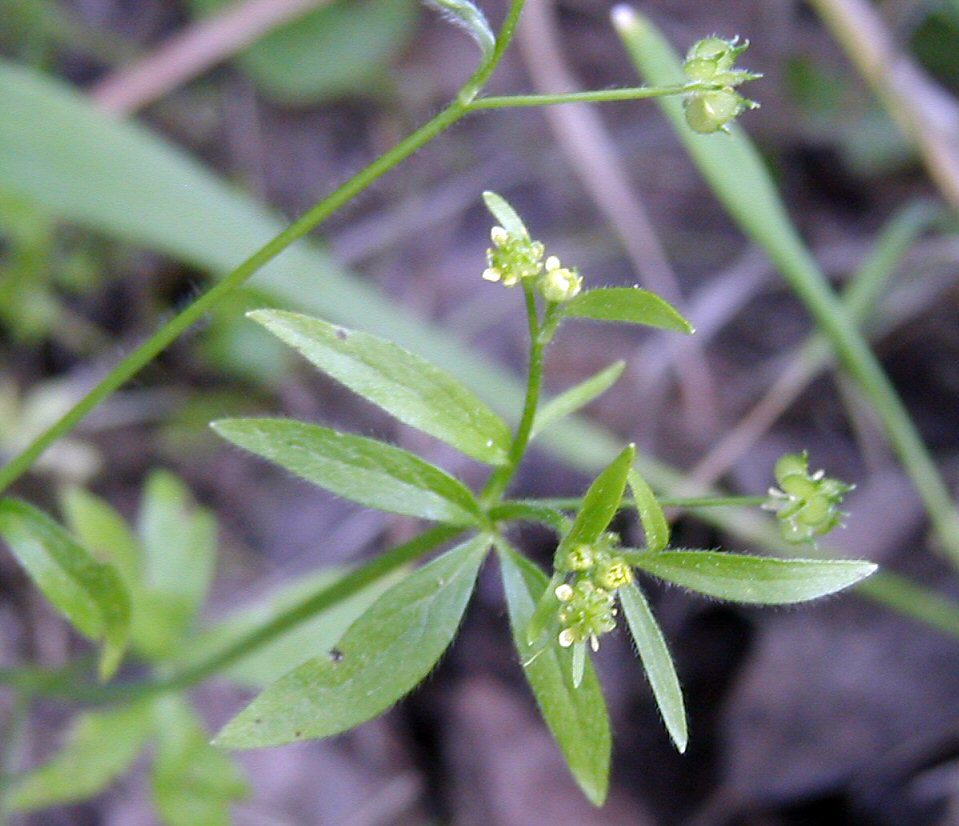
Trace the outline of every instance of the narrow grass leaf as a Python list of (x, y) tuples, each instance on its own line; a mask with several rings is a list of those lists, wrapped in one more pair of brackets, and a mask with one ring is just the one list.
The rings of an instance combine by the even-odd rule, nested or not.
[[(355, 620), (365, 612), (385, 590), (397, 583), (403, 574), (400, 569), (369, 584), (338, 603), (293, 626), (286, 632), (258, 647), (222, 671), (223, 675), (241, 685), (261, 689), (275, 681), (310, 657), (317, 651), (330, 650)], [(326, 570), (305, 576), (230, 614), (212, 627), (197, 634), (178, 660), (179, 668), (188, 668), (232, 647), (236, 643), (275, 620), (309, 596), (337, 583), (347, 572), (339, 570)]]
[(670, 535), (670, 527), (663, 510), (647, 482), (635, 469), (631, 468), (628, 475), (628, 484), (634, 498), (637, 510), (645, 535), (647, 548), (652, 551), (662, 551), (668, 546)]
[(21, 501), (6, 499), (0, 502), (0, 533), (8, 543), (15, 556), (37, 586), (56, 609), (82, 633), (91, 639), (102, 641), (99, 671), (101, 679), (110, 678), (118, 666), (127, 643), (130, 621), (130, 604), (128, 594), (120, 576), (112, 565), (98, 561), (57, 523), (44, 513)]
[(467, 388), (432, 364), (391, 342), (373, 335), (347, 329), (296, 313), (272, 310), (249, 312), (250, 317), (299, 352), (318, 368), (366, 399), (379, 406), (401, 421), (447, 443), (475, 459), (490, 464), (501, 464), (506, 461), (511, 438), (508, 426)]
[(663, 634), (643, 594), (635, 584), (631, 583), (619, 589), (618, 594), (625, 618), (667, 729), (679, 752), (685, 752), (688, 740), (687, 722), (682, 692), (677, 674)]
[(426, 0), (428, 5), (438, 10), (445, 19), (464, 30), (474, 39), (479, 46), (484, 57), (488, 57), (492, 52), (495, 46), (495, 37), (483, 12), (473, 3), (468, 0)]
[(191, 707), (179, 695), (161, 697), (154, 706), (158, 736), (156, 753), (151, 774), (151, 784), (155, 806), (162, 820), (170, 826), (229, 826), (233, 821), (230, 815), (230, 803), (248, 796), (249, 787), (235, 762), (227, 755), (210, 745), (207, 732)]
[(538, 433), (588, 404), (608, 390), (619, 378), (625, 367), (625, 361), (620, 360), (608, 366), (594, 375), (552, 399), (537, 410), (532, 428), (531, 437), (535, 437)]
[(523, 238), (530, 238), (529, 233), (524, 223), (512, 206), (501, 196), (491, 191), (483, 191), (483, 198), (487, 208), (502, 227), (512, 236)]
[(878, 566), (869, 562), (853, 560), (786, 560), (702, 550), (679, 550), (654, 553), (641, 553), (628, 556), (631, 563), (656, 577), (706, 595), (729, 601), (758, 604), (787, 604), (807, 601), (831, 594), (853, 585), (874, 573)]
[(282, 419), (225, 419), (211, 424), (218, 434), (232, 443), (281, 466), (301, 477), (336, 494), (371, 508), (458, 525), (480, 525), (483, 517), (473, 495), (461, 482), (411, 453), (375, 440), (334, 431), (317, 425)]
[(149, 704), (137, 703), (104, 712), (90, 712), (79, 715), (72, 724), (64, 745), (49, 762), (13, 779), (5, 794), (5, 801), (11, 810), (25, 812), (85, 800), (104, 790), (132, 764), (153, 731), (153, 720)]
[(214, 745), (234, 749), (247, 749), (331, 736), (343, 732), (380, 714), (407, 694), (428, 674), (454, 638), (491, 540), (480, 534), (414, 572), (380, 597), (347, 631), (332, 652), (324, 650), (271, 685), (221, 731)]
[(559, 646), (555, 638), (537, 652), (526, 642), (524, 630), (529, 624), (536, 604), (547, 585), (547, 578), (536, 566), (510, 549), (498, 548), (513, 639), (525, 674), (543, 717), (564, 756), (574, 779), (592, 803), (598, 807), (604, 802), (608, 789), (611, 742), (610, 726), (605, 702), (592, 663), (586, 659), (581, 685), (576, 689), (572, 684), (572, 652)]
[(590, 319), (604, 321), (637, 324), (692, 334), (694, 330), (688, 321), (670, 304), (655, 294), (640, 288), (628, 287), (611, 287), (587, 290), (561, 306), (561, 312), (565, 317)]

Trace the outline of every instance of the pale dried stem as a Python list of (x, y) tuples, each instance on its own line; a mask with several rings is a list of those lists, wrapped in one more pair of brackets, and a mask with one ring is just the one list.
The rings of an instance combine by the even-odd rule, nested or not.
[(228, 7), (192, 25), (169, 39), (141, 60), (109, 76), (94, 87), (89, 96), (102, 111), (119, 116), (130, 114), (160, 99), (280, 26), (293, 21), (315, 9), (328, 4), (331, 0), (248, 0)]
[(813, 4), (860, 72), (906, 135), (916, 146), (931, 177), (943, 196), (954, 208), (959, 209), (959, 103), (936, 84), (907, 56), (898, 48), (875, 7), (863, 0), (811, 0)]

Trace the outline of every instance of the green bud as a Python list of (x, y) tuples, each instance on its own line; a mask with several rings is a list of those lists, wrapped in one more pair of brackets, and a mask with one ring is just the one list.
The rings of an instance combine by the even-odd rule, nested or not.
[(725, 88), (714, 91), (700, 92), (687, 97), (684, 102), (684, 112), (687, 123), (693, 130), (701, 134), (711, 134), (725, 129), (750, 103), (731, 88)]
[(559, 303), (568, 301), (580, 293), (582, 285), (582, 278), (575, 269), (569, 269), (561, 266), (558, 258), (551, 256), (546, 260), (545, 267), (546, 272), (538, 279), (537, 286), (544, 299), (550, 302)]
[(792, 542), (812, 542), (816, 536), (824, 535), (841, 525), (845, 514), (839, 507), (845, 494), (854, 487), (837, 479), (825, 477), (823, 471), (809, 472), (807, 454), (785, 454), (776, 463), (774, 473), (779, 489), (771, 487), (769, 500), (763, 505), (764, 509), (775, 511), (783, 537)]

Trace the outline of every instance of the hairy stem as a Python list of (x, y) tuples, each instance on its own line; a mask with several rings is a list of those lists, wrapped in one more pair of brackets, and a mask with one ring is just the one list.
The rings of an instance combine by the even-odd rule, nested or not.
[(538, 405), (542, 382), (544, 349), (552, 332), (548, 314), (541, 326), (538, 318), (534, 288), (527, 280), (523, 284), (529, 328), (530, 346), (526, 393), (521, 419), (510, 448), (507, 463), (496, 469), (490, 477), (481, 494), (480, 501), (486, 506), (496, 501), (506, 489), (516, 472), (529, 442)]

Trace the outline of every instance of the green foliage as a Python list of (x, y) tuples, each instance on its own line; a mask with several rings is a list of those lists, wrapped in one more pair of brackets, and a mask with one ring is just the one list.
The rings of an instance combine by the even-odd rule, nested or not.
[(190, 706), (176, 695), (157, 700), (153, 709), (156, 720), (157, 742), (151, 777), (154, 804), (163, 821), (170, 826), (227, 826), (231, 823), (230, 804), (247, 796), (248, 787), (233, 761), (209, 743), (209, 737)]
[(662, 632), (643, 594), (635, 584), (631, 583), (620, 588), (619, 597), (625, 618), (667, 729), (677, 748), (682, 753), (687, 748), (688, 736), (684, 700), (675, 667)]
[(214, 422), (212, 426), (219, 435), (236, 445), (276, 463), (299, 476), (337, 494), (366, 506), (386, 511), (459, 525), (482, 525), (482, 514), (470, 491), (457, 480), (438, 468), (406, 451), (369, 438), (345, 434), (315, 425), (281, 419), (237, 419)]
[(807, 601), (831, 594), (853, 585), (873, 573), (877, 566), (869, 562), (850, 560), (787, 560), (764, 558), (704, 550), (677, 550), (634, 554), (628, 558), (637, 567), (663, 580), (712, 597), (737, 602), (757, 604), (787, 604)]
[[(569, 318), (624, 322), (691, 334), (693, 328), (669, 303), (639, 288), (584, 288), (585, 277), (547, 252), (504, 198), (488, 191), (483, 198), (496, 220), (482, 278), (522, 288), (531, 336), (525, 405), (515, 431), (448, 373), (469, 374), (478, 363), (464, 350), (402, 318), (392, 303), (338, 270), (314, 245), (286, 249), (391, 168), (465, 115), (483, 108), (476, 99), (512, 35), (523, 1), (513, 1), (499, 35), (493, 36), (481, 12), (465, 0), (438, 0), (436, 5), (479, 41), (485, 59), (451, 105), (278, 236), (274, 218), (137, 128), (105, 121), (56, 85), (0, 63), (0, 185), (63, 215), (230, 275), (137, 350), (47, 434), (54, 441), (208, 310), (271, 261), (264, 287), (275, 296), (338, 321), (355, 321), (432, 355), (429, 362), (387, 339), (294, 313), (262, 310), (250, 316), (330, 376), (400, 420), (494, 468), (476, 495), (452, 475), (393, 445), (315, 425), (278, 419), (220, 419), (212, 427), (230, 442), (363, 506), (441, 523), (337, 579), (301, 582), (203, 632), (195, 621), (207, 594), (215, 560), (215, 524), (174, 477), (160, 472), (149, 479), (134, 532), (108, 504), (81, 490), (68, 493), (64, 508), (77, 540), (33, 507), (9, 499), (0, 503), (0, 531), (37, 584), (79, 630), (105, 642), (101, 677), (116, 669), (128, 633), (149, 677), (102, 688), (81, 685), (86, 697), (119, 701), (116, 711), (88, 713), (78, 718), (75, 735), (50, 763), (12, 783), (37, 784), (36, 805), (44, 805), (69, 767), (87, 760), (61, 788), (74, 799), (98, 792), (133, 760), (148, 737), (156, 742), (152, 776), (155, 804), (166, 824), (228, 823), (230, 803), (246, 791), (231, 759), (209, 745), (202, 726), (180, 691), (218, 672), (265, 689), (215, 738), (219, 748), (256, 748), (339, 734), (387, 710), (426, 677), (455, 637), (488, 549), (498, 551), (514, 642), (535, 698), (579, 786), (599, 806), (607, 793), (611, 743), (606, 707), (588, 649), (616, 627), (619, 601), (670, 734), (681, 751), (687, 743), (686, 720), (679, 680), (660, 630), (635, 582), (634, 568), (711, 596), (747, 602), (789, 603), (833, 593), (873, 573), (872, 563), (817, 560), (787, 561), (703, 551), (668, 550), (669, 528), (660, 504), (637, 470), (635, 447), (602, 449), (608, 462), (568, 518), (551, 507), (504, 499), (534, 433), (577, 410), (611, 385), (624, 368), (620, 362), (540, 407), (544, 354), (558, 327)], [(382, 63), (352, 41), (375, 46), (387, 20), (382, 1), (323, 9), (256, 45), (242, 58), (263, 86), (289, 102), (337, 94)], [(636, 90), (637, 96), (686, 95), (686, 117), (699, 132), (723, 129), (748, 104), (733, 89), (751, 76), (733, 67), (742, 46), (710, 37), (693, 48), (686, 65), (688, 84)], [(509, 546), (502, 532), (510, 519), (540, 520), (559, 534), (552, 575), (547, 576)], [(630, 487), (646, 537), (646, 550), (623, 549), (609, 528)], [(23, 692), (71, 693), (73, 674), (26, 675), (13, 682)], [(98, 741), (107, 746), (117, 714), (138, 715), (114, 753), (86, 757)], [(0, 473), (4, 488), (32, 465), (42, 436)], [(457, 546), (404, 577), (399, 572), (409, 563), (462, 535)], [(257, 238), (273, 239), (234, 270), (235, 253)], [(502, 397), (499, 375), (481, 368), (487, 397)], [(814, 510), (818, 499), (796, 491), (792, 472), (782, 484)], [(323, 30), (309, 28), (324, 15)]]
[(546, 576), (530, 562), (507, 546), (498, 544), (498, 551), (513, 638), (525, 674), (544, 719), (563, 753), (573, 777), (594, 805), (600, 806), (605, 799), (608, 787), (611, 741), (609, 722), (605, 704), (592, 664), (588, 663), (580, 686), (574, 689), (570, 676), (572, 672), (572, 652), (552, 640), (538, 652), (527, 642), (525, 631), (529, 624), (537, 601), (548, 586)]
[(452, 640), (473, 589), (478, 570), (489, 548), (491, 538), (482, 534), (437, 558), (387, 591), (351, 627), (332, 650), (310, 659), (270, 686), (220, 732), (214, 742), (219, 747), (245, 749), (335, 735), (380, 714), (415, 687), (435, 665)]
[(480, 49), (484, 59), (490, 56), (495, 46), (495, 37), (483, 12), (469, 0), (427, 0), (427, 4), (438, 10), (445, 19), (467, 32), (476, 42)]
[(581, 294), (564, 305), (561, 313), (567, 317), (645, 325), (690, 334), (694, 332), (692, 326), (669, 304), (654, 294), (638, 288), (595, 288)]
[(264, 310), (250, 313), (250, 317), (283, 341), (300, 352), (318, 368), (401, 421), (449, 444), (479, 461), (496, 465), (505, 463), (510, 441), (508, 426), (470, 391), (454, 379), (425, 360), (387, 341), (365, 333), (350, 330), (294, 313)]
[[(263, 688), (303, 662), (311, 651), (327, 651), (333, 648), (355, 619), (364, 613), (383, 592), (399, 580), (398, 574), (385, 574), (370, 584), (338, 602), (325, 611), (320, 611), (226, 667), (222, 674), (242, 686)], [(346, 572), (339, 570), (324, 570), (298, 579), (231, 613), (214, 625), (201, 631), (191, 641), (190, 645), (178, 653), (177, 663), (180, 668), (193, 666), (229, 649), (263, 627), (282, 617), (310, 596), (343, 581)]]
[(536, 413), (532, 428), (531, 437), (535, 436), (542, 431), (588, 404), (608, 390), (620, 377), (625, 367), (625, 361), (617, 361), (541, 406)]
[(645, 534), (647, 549), (654, 551), (661, 551), (668, 545), (670, 537), (670, 528), (662, 508), (659, 504), (651, 488), (637, 471), (631, 467), (628, 477), (628, 484), (636, 505), (637, 512)]
[(101, 679), (108, 679), (118, 667), (127, 643), (130, 627), (130, 599), (120, 577), (111, 565), (97, 560), (50, 517), (22, 501), (6, 499), (0, 502), (0, 532), (27, 573), (55, 608), (81, 633), (94, 640), (102, 641), (99, 671)]
[(148, 704), (135, 703), (109, 711), (82, 713), (74, 720), (63, 747), (50, 761), (34, 770), (15, 779), (7, 791), (7, 802), (11, 809), (17, 811), (32, 811), (56, 805), (80, 801), (96, 795), (129, 768), (153, 732), (152, 712)]
[[(264, 93), (281, 103), (297, 105), (314, 104), (351, 94), (371, 94), (386, 84), (387, 69), (411, 36), (417, 14), (417, 4), (412, 0), (369, 0), (359, 3), (346, 0), (335, 0), (324, 7), (279, 28), (249, 47), (237, 57), (237, 62)], [(229, 0), (190, 0), (196, 12), (205, 14), (228, 6)]]

